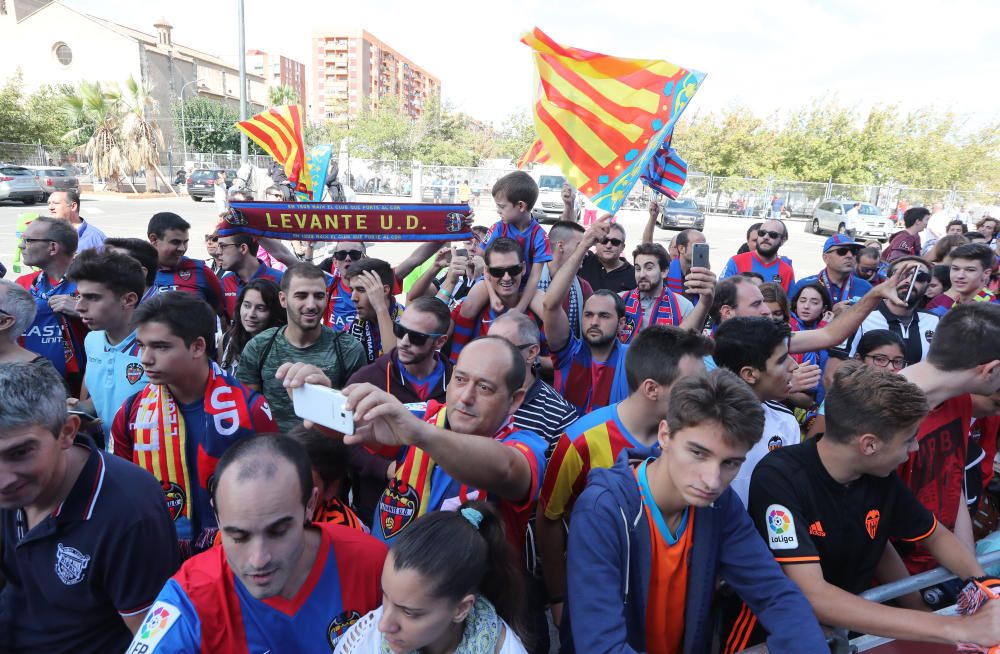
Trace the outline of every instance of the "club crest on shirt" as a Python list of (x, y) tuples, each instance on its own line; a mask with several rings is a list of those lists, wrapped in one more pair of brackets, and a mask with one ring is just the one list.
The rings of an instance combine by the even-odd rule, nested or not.
[(160, 483), (165, 495), (166, 501), (166, 505), (172, 519), (176, 521), (184, 513), (186, 502), (186, 495), (184, 491), (178, 484), (172, 482), (164, 481)]
[(327, 633), (328, 643), (332, 652), (338, 641), (348, 630), (352, 626), (359, 621), (362, 616), (358, 611), (347, 610), (343, 612), (335, 617), (329, 624)]
[(931, 342), (934, 336), (935, 332), (935, 330), (926, 330), (924, 334), (924, 336), (925, 340), (929, 343)]
[(393, 479), (380, 498), (378, 506), (378, 513), (383, 535), (387, 539), (396, 536), (407, 526), (411, 523), (416, 516), (420, 501), (415, 488), (400, 480)]
[(625, 322), (619, 333), (619, 338), (622, 343), (627, 342), (627, 341), (635, 329), (635, 320), (627, 316)]
[(178, 271), (178, 277), (182, 280), (187, 281), (191, 278), (191, 274), (192, 274), (191, 270), (185, 270), (187, 269)]
[(877, 531), (880, 518), (880, 511), (873, 509), (868, 512), (865, 519), (865, 527), (872, 541), (876, 536)]
[(768, 441), (767, 446), (769, 452), (771, 452), (782, 447), (783, 446), (783, 442), (780, 436), (776, 435), (771, 437)]
[(72, 547), (65, 546), (61, 543), (58, 543), (55, 567), (55, 572), (62, 582), (67, 585), (74, 585), (82, 581), (85, 571), (89, 564), (91, 557), (82, 553), (78, 550)]
[(133, 362), (126, 365), (125, 375), (128, 382), (133, 385), (137, 383), (142, 377), (144, 373), (144, 369), (140, 363)]

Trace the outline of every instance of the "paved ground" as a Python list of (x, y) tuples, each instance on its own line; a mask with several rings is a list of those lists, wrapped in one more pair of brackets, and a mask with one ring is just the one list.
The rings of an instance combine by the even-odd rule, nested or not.
[[(190, 256), (202, 258), (206, 255), (202, 236), (211, 230), (216, 221), (214, 204), (209, 201), (195, 202), (188, 197), (156, 199), (131, 199), (85, 194), (82, 203), (82, 215), (110, 236), (124, 236), (145, 237), (145, 227), (150, 216), (159, 211), (171, 211), (179, 214), (192, 224)], [(705, 231), (711, 247), (711, 262), (713, 269), (719, 271), (744, 241), (747, 227), (758, 219), (716, 215), (707, 217)], [(790, 239), (781, 252), (792, 259), (799, 277), (813, 274), (822, 267), (820, 251), (825, 238), (806, 233), (802, 222), (789, 222)], [(42, 204), (29, 207), (16, 203), (0, 202), (0, 260), (10, 268), (16, 243), (14, 231), (18, 215), (26, 211), (45, 215), (48, 209)], [(646, 211), (621, 211), (617, 217), (627, 230), (627, 255), (640, 240), (647, 215)], [(370, 247), (369, 254), (395, 263), (401, 261), (413, 246), (409, 244), (392, 244), (380, 243)], [(497, 218), (492, 208), (484, 205), (478, 208), (477, 223), (491, 225)], [(654, 238), (665, 245), (677, 232), (657, 229)]]

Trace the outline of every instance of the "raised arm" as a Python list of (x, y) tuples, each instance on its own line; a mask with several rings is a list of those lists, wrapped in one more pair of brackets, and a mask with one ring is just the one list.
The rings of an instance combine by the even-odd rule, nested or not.
[(257, 237), (258, 242), (272, 257), (288, 267), (290, 267), (300, 261), (291, 248), (290, 248), (281, 240), (268, 237)]
[(649, 216), (644, 228), (642, 239), (643, 243), (653, 242), (655, 227), (659, 211), (659, 205), (655, 200), (650, 202), (648, 209)]

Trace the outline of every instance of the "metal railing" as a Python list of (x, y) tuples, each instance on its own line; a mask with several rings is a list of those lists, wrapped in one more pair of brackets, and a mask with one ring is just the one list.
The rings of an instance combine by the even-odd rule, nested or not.
[[(922, 589), (955, 579), (957, 575), (942, 567), (938, 568), (870, 589), (860, 594), (861, 598), (878, 603), (882, 603)], [(849, 652), (862, 652), (871, 650), (894, 639), (868, 635), (863, 635), (849, 641)], [(985, 569), (1000, 563), (1000, 551), (995, 551), (976, 557), (980, 565)], [(837, 628), (832, 630), (832, 641), (845, 642), (848, 634), (848, 629)], [(768, 651), (765, 645), (761, 644), (742, 650), (741, 654), (764, 654)], [(941, 614), (955, 614), (953, 605), (935, 612)]]

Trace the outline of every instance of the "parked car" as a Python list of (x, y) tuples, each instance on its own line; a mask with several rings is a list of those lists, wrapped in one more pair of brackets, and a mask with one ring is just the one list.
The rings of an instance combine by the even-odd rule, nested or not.
[(884, 242), (888, 240), (894, 232), (894, 227), (890, 218), (886, 216), (875, 206), (866, 202), (860, 202), (857, 218), (849, 215), (850, 210), (858, 201), (828, 200), (820, 203), (814, 211), (812, 221), (808, 224), (813, 234), (820, 234), (834, 232), (849, 234), (855, 238), (873, 238)]
[(700, 231), (704, 229), (705, 217), (695, 200), (688, 198), (680, 198), (675, 200), (669, 200), (662, 205), (661, 209), (660, 226), (664, 229), (679, 229), (694, 228)]
[(61, 167), (47, 166), (24, 166), (33, 172), (39, 184), (45, 193), (45, 199), (53, 192), (74, 189), (79, 189), (79, 181), (77, 177), (66, 169)]
[(214, 198), (215, 184), (220, 172), (227, 172), (226, 185), (227, 191), (231, 186), (237, 174), (235, 169), (211, 168), (199, 168), (192, 171), (187, 179), (186, 184), (187, 191), (189, 195), (194, 201), (199, 202), (205, 198)]
[(45, 201), (46, 193), (39, 184), (32, 170), (22, 166), (6, 165), (0, 167), (0, 200), (17, 200), (29, 205)]

